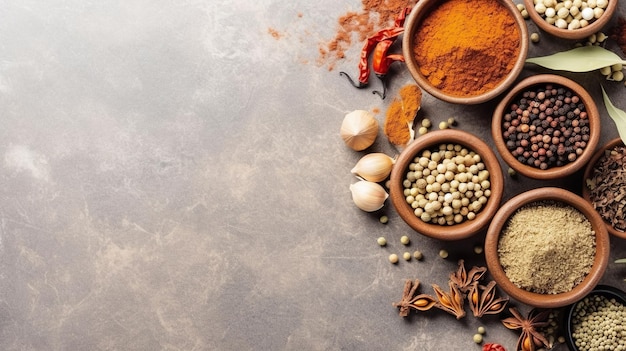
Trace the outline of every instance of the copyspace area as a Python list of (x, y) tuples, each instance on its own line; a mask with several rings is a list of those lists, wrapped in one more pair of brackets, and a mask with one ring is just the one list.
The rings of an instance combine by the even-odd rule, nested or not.
[[(353, 204), (348, 186), (357, 180), (349, 171), (365, 152), (399, 153), (380, 133), (374, 145), (363, 153), (348, 149), (338, 135), (343, 115), (357, 109), (372, 111), (381, 124), (389, 104), (404, 85), (414, 83), (403, 63), (392, 64), (385, 101), (371, 92), (382, 87), (373, 75), (367, 88), (355, 89), (338, 72), (356, 75), (362, 40), (354, 32), (342, 59), (328, 45), (338, 34), (340, 17), (364, 11), (362, 1), (216, 0), (113, 0), (105, 2), (77, 0), (27, 1), (3, 3), (0, 19), (0, 350), (481, 350), (471, 339), (480, 325), (486, 327), (485, 342), (498, 342), (513, 351), (519, 333), (505, 329), (497, 316), (455, 318), (435, 309), (403, 320), (391, 303), (400, 300), (406, 278), (422, 281), (421, 291), (431, 294), (431, 283), (445, 287), (460, 258), (469, 266), (484, 265), (484, 258), (473, 251), (486, 234), (458, 242), (443, 242), (425, 238), (405, 225), (388, 201), (380, 212), (364, 213)], [(492, 145), (489, 122), (497, 100), (473, 106), (450, 105), (425, 93), (420, 113), (437, 123), (455, 116), (457, 129), (470, 132)], [(626, 110), (626, 89), (622, 83), (606, 81), (599, 73), (560, 73), (582, 84), (596, 100), (603, 116), (602, 144), (618, 135), (602, 103), (601, 84), (618, 107)], [(582, 174), (553, 181), (539, 181), (520, 176), (506, 179), (504, 201), (524, 191), (543, 186), (559, 186), (581, 193)], [(611, 259), (602, 283), (625, 289), (626, 266), (611, 263), (626, 256), (626, 242), (611, 237)], [(541, 34), (541, 42), (530, 45), (529, 58), (571, 48), (573, 43)], [(425, 258), (389, 264), (388, 254), (420, 250)], [(520, 78), (548, 71), (528, 64)], [(388, 245), (382, 249), (375, 240), (384, 235)], [(412, 241), (407, 248), (399, 241), (404, 234)], [(450, 253), (445, 260), (438, 255), (441, 249)], [(380, 224), (381, 215), (389, 216), (388, 224)], [(539, 31), (528, 19), (529, 32)], [(526, 314), (529, 306), (515, 303)], [(623, 2), (617, 15), (626, 15)]]

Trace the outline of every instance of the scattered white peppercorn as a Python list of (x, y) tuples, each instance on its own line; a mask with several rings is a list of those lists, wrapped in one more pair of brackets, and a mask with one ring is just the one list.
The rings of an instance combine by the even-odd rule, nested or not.
[(407, 261), (410, 261), (412, 256), (411, 257), (411, 253), (409, 252), (404, 252), (403, 255), (403, 259)]
[(539, 34), (535, 32), (530, 35), (531, 42), (532, 41), (534, 43), (538, 43), (540, 40)]
[(384, 224), (388, 223), (389, 219), (388, 216), (384, 215), (379, 218), (380, 223)]
[(433, 125), (432, 124), (430, 120), (431, 119), (425, 118), (423, 120), (422, 118), (421, 125), (422, 127), (429, 128)]
[(455, 125), (456, 123), (456, 119), (453, 117), (449, 117), (447, 120), (448, 125), (451, 126)]
[(398, 263), (399, 259), (398, 255), (396, 254), (390, 254), (388, 259), (390, 263), (394, 264)]
[(404, 245), (408, 245), (410, 242), (410, 240), (408, 236), (403, 236), (400, 238), (400, 242)]
[(382, 237), (379, 237), (377, 240), (378, 245), (382, 246), (386, 246), (387, 242), (386, 238)]
[(439, 256), (444, 259), (448, 257), (449, 253), (445, 249), (441, 249), (439, 252)]
[(486, 333), (486, 329), (482, 326), (480, 326), (477, 328), (477, 332), (482, 335), (484, 335)]
[(449, 127), (449, 125), (447, 121), (441, 121), (439, 124), (439, 129), (448, 129)]
[(517, 172), (512, 168), (509, 167), (507, 172), (509, 176), (514, 177), (512, 176), (516, 176)]
[(479, 245), (478, 245), (474, 247), (474, 253), (477, 254), (482, 254), (483, 252), (483, 247)]
[(421, 135), (426, 135), (424, 134), (428, 133), (428, 128), (423, 126), (418, 128), (418, 134)]
[(473, 339), (473, 341), (477, 344), (478, 344), (482, 343), (483, 339), (483, 336), (480, 334), (474, 334)]
[(421, 260), (423, 258), (423, 254), (419, 250), (415, 250), (417, 251), (414, 251), (413, 256), (416, 260)]

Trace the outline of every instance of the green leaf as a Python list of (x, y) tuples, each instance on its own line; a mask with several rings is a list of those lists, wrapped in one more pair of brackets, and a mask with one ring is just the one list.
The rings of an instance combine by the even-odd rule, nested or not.
[(599, 46), (584, 46), (542, 57), (529, 58), (525, 62), (536, 64), (552, 70), (560, 70), (574, 72), (588, 72), (615, 64), (619, 63), (626, 64), (626, 61), (622, 60), (618, 55), (611, 51)]
[(603, 87), (602, 88), (603, 98), (605, 106), (609, 115), (612, 119), (616, 125), (620, 137), (626, 144), (626, 112), (615, 107), (610, 100)]

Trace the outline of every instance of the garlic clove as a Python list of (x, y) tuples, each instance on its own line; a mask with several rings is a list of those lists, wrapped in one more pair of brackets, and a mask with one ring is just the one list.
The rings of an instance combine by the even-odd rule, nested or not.
[(371, 153), (362, 157), (350, 172), (355, 175), (372, 182), (380, 182), (386, 179), (390, 173), (395, 160), (384, 153)]
[(377, 183), (364, 180), (349, 185), (353, 201), (357, 207), (366, 212), (372, 212), (378, 210), (384, 206), (384, 202), (389, 196), (382, 186)]
[(372, 145), (376, 139), (378, 132), (378, 121), (375, 119), (373, 114), (364, 110), (355, 110), (345, 115), (340, 130), (340, 134), (346, 145), (356, 151), (360, 151), (365, 149)]

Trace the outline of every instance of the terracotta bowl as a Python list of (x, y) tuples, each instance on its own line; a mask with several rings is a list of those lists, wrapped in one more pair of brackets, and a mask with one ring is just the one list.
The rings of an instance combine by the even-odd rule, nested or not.
[(532, 0), (524, 0), (524, 5), (526, 8), (532, 21), (542, 30), (549, 34), (559, 38), (575, 40), (582, 39), (600, 31), (608, 24), (616, 10), (618, 4), (618, 0), (609, 0), (608, 5), (604, 12), (604, 14), (585, 27), (571, 30), (558, 28), (554, 25), (549, 23), (535, 10), (535, 6)]
[(520, 12), (513, 2), (505, 0), (497, 0), (506, 10), (510, 16), (514, 19), (520, 34), (519, 54), (512, 69), (504, 79), (497, 85), (493, 89), (481, 94), (465, 96), (452, 95), (434, 86), (421, 72), (413, 51), (415, 47), (415, 35), (424, 19), (430, 14), (431, 10), (442, 4), (442, 0), (420, 0), (410, 14), (405, 25), (405, 31), (402, 44), (404, 57), (408, 68), (412, 76), (419, 86), (427, 92), (437, 98), (444, 101), (452, 103), (469, 105), (482, 103), (491, 100), (505, 91), (513, 84), (523, 69), (528, 50), (528, 31), (527, 26)]
[[(519, 173), (528, 177), (541, 180), (558, 179), (570, 175), (583, 168), (590, 160), (599, 141), (601, 132), (600, 114), (593, 99), (587, 91), (577, 83), (562, 76), (551, 74), (542, 74), (525, 78), (513, 87), (497, 106), (492, 117), (492, 135), (497, 150), (507, 164)], [(554, 166), (544, 170), (521, 162), (508, 150), (503, 135), (503, 117), (510, 109), (511, 104), (516, 101), (518, 96), (529, 89), (545, 85), (547, 82), (557, 86), (564, 87), (574, 92), (585, 106), (589, 121), (590, 135), (582, 154), (577, 157), (575, 161), (566, 164), (562, 166)]]
[[(393, 205), (402, 219), (412, 228), (419, 233), (432, 238), (449, 241), (462, 239), (470, 237), (487, 227), (491, 219), (499, 207), (503, 192), (504, 182), (504, 177), (496, 155), (488, 145), (477, 137), (467, 132), (457, 130), (447, 129), (430, 132), (419, 137), (403, 150), (396, 161), (390, 177), (390, 197)], [(440, 144), (449, 144), (449, 143), (461, 145), (481, 156), (482, 161), (489, 172), (491, 194), (486, 203), (478, 213), (474, 219), (451, 225), (443, 225), (424, 222), (414, 214), (414, 210), (406, 200), (403, 184), (408, 170), (415, 157), (423, 151), (436, 149)]]
[[(594, 153), (586, 167), (583, 178), (583, 182), (582, 195), (585, 199), (591, 203), (590, 194), (590, 190), (587, 185), (587, 181), (591, 176), (594, 169), (595, 165), (598, 161), (604, 154), (605, 150), (608, 150), (620, 145), (624, 145), (623, 141), (619, 137), (610, 141), (601, 147)], [(609, 233), (619, 238), (626, 239), (626, 232), (617, 230), (609, 223), (605, 221), (606, 226)]]
[[(608, 233), (604, 224), (598, 213), (594, 210), (588, 202), (573, 193), (563, 189), (551, 187), (537, 188), (523, 193), (514, 197), (505, 203), (496, 214), (488, 229), (485, 241), (485, 255), (488, 268), (494, 279), (503, 291), (513, 298), (528, 305), (541, 308), (559, 308), (570, 304), (581, 299), (595, 287), (604, 273), (608, 264), (610, 246)], [(596, 235), (596, 253), (591, 271), (582, 282), (569, 291), (557, 294), (542, 294), (528, 291), (518, 287), (510, 281), (500, 263), (498, 251), (498, 245), (501, 233), (508, 220), (518, 209), (530, 203), (546, 200), (551, 200), (569, 205), (577, 209), (589, 220)]]
[[(574, 311), (578, 302), (566, 307), (563, 323), (564, 336), (569, 350), (576, 351), (580, 350), (575, 344), (575, 340), (572, 334), (573, 328)], [(626, 305), (626, 293), (623, 291), (614, 287), (605, 285), (599, 285), (587, 295), (591, 297), (596, 296), (603, 296), (609, 299), (615, 299), (615, 301), (621, 303), (622, 305)]]

